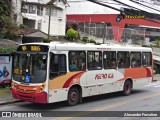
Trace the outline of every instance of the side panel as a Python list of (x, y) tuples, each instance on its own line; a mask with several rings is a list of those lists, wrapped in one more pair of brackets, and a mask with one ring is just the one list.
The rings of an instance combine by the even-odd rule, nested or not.
[(7, 55), (3, 56), (5, 55), (0, 55), (0, 84), (10, 84), (11, 83), (12, 71), (12, 57), (8, 56), (10, 55)]
[[(111, 69), (109, 70), (102, 70), (88, 71), (87, 74), (87, 84), (84, 94), (85, 92), (85, 96), (97, 95), (100, 94), (107, 93), (115, 91), (119, 91), (120, 88), (119, 87), (116, 82), (119, 77), (120, 79), (124, 77), (123, 74), (122, 74), (115, 69)], [(114, 88), (112, 87), (115, 86)]]
[(86, 79), (86, 75), (85, 72), (87, 71), (78, 71), (76, 72), (69, 72), (66, 74), (55, 78), (51, 80), (49, 80), (49, 103), (54, 102), (67, 100), (68, 91), (71, 86), (77, 84), (81, 84), (79, 85), (84, 86), (86, 82), (85, 83)]

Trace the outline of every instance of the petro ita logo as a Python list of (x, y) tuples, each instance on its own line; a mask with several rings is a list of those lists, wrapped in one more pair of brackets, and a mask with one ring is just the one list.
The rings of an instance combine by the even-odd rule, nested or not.
[(124, 16), (126, 15), (120, 14), (122, 15), (118, 15), (116, 18), (116, 21), (119, 22), (126, 17)]

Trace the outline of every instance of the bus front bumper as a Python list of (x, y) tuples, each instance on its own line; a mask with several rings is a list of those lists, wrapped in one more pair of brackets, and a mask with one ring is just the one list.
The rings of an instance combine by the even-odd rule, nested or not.
[(43, 91), (44, 92), (33, 94), (32, 94), (17, 92), (16, 90), (12, 89), (12, 94), (13, 98), (22, 100), (32, 102), (39, 103), (43, 103), (44, 104), (48, 103), (47, 100), (48, 96), (47, 98), (47, 93)]

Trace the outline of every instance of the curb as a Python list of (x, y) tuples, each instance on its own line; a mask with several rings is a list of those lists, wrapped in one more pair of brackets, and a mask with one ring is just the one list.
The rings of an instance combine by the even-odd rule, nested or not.
[(0, 101), (0, 105), (5, 105), (14, 103), (23, 102), (22, 100), (14, 100), (12, 101), (3, 102), (1, 103)]
[(156, 79), (154, 80), (151, 81), (153, 82), (157, 82), (159, 80)]

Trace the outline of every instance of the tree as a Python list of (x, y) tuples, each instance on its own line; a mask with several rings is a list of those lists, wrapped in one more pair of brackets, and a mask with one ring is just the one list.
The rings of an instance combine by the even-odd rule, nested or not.
[(11, 3), (11, 0), (1, 0), (0, 3), (0, 29), (1, 27), (0, 32), (0, 37), (4, 38), (13, 39), (17, 37), (18, 35), (18, 28), (14, 20), (11, 16), (12, 10), (14, 9)]
[(78, 37), (78, 32), (77, 31), (73, 29), (69, 29), (66, 34), (66, 37), (70, 40), (76, 40)]
[(12, 10), (13, 6), (12, 8), (11, 1), (9, 0), (1, 0), (0, 3), (0, 27), (3, 28), (6, 22), (6, 19), (11, 18), (11, 14)]

